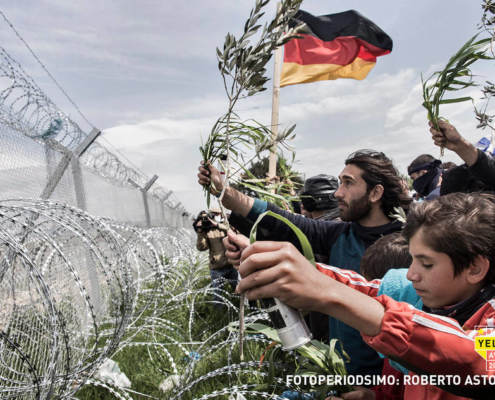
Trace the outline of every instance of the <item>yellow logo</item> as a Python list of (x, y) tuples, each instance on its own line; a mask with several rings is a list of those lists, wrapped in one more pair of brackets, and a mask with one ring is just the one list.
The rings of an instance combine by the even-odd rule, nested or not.
[(475, 343), (475, 351), (482, 357), (486, 360), (487, 366), (487, 370), (495, 370), (495, 328), (481, 327), (477, 331), (477, 336), (474, 337)]

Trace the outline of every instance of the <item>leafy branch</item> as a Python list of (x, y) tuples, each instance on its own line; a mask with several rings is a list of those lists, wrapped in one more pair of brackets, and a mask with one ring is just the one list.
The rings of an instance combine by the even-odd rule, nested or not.
[(438, 124), (440, 105), (445, 104), (450, 104), (468, 101), (473, 101), (472, 97), (462, 97), (450, 99), (444, 99), (445, 93), (453, 91), (457, 91), (476, 85), (473, 79), (473, 75), (469, 67), (475, 62), (480, 59), (492, 59), (484, 54), (491, 39), (487, 38), (475, 42), (478, 35), (475, 35), (455, 54), (451, 58), (443, 70), (435, 72), (428, 80), (424, 81), (422, 76), (423, 95), (424, 101), (423, 106), (428, 110), (428, 118), (434, 125), (437, 130), (439, 130)]
[(217, 47), (218, 67), (221, 73), (227, 95), (229, 99), (229, 111), (232, 111), (237, 100), (247, 91), (247, 96), (251, 96), (267, 89), (263, 86), (268, 80), (265, 67), (270, 60), (276, 48), (282, 46), (293, 38), (299, 37), (297, 34), (305, 24), (299, 24), (293, 28), (289, 28), (289, 23), (298, 10), (302, 0), (286, 0), (281, 2), (281, 6), (277, 11), (275, 18), (269, 23), (265, 23), (260, 37), (255, 45), (249, 46), (249, 38), (258, 33), (262, 25), (257, 23), (264, 14), (261, 10), (268, 4), (269, 0), (257, 0), (256, 4), (244, 26), (244, 32), (238, 40), (232, 34), (228, 33), (222, 51)]
[[(302, 356), (302, 361), (296, 373), (298, 375), (335, 376), (346, 376), (347, 372), (345, 364), (350, 362), (350, 358), (344, 350), (341, 343), (336, 339), (332, 339), (328, 345), (318, 341), (314, 340), (294, 350)], [(281, 341), (275, 329), (260, 323), (252, 323), (246, 326), (246, 330), (251, 334), (263, 334), (277, 343), (279, 345), (271, 351), (273, 352), (280, 347)], [(349, 385), (324, 385), (308, 388), (304, 388), (305, 391), (310, 390), (318, 392), (317, 398), (325, 398), (327, 393), (333, 389), (341, 393), (353, 391), (353, 387)], [(269, 373), (267, 382), (256, 389), (262, 390), (267, 388), (274, 383), (274, 375)], [(338, 343), (340, 343), (340, 351), (336, 348)], [(273, 358), (270, 356), (270, 363), (273, 364)], [(230, 330), (236, 330), (232, 327), (229, 327)]]
[[(301, 23), (294, 28), (289, 27), (289, 23), (299, 9), (302, 0), (282, 0), (277, 10), (276, 16), (269, 24), (265, 23), (259, 38), (255, 45), (250, 45), (250, 38), (258, 33), (262, 25), (258, 23), (264, 14), (262, 10), (270, 0), (257, 0), (245, 24), (243, 33), (238, 40), (231, 32), (227, 34), (222, 51), (217, 48), (218, 67), (223, 79), (225, 90), (229, 100), (228, 110), (224, 117), (220, 118), (215, 125), (207, 141), (200, 149), (205, 167), (216, 161), (221, 155), (225, 155), (226, 159), (224, 186), (219, 196), (219, 204), (224, 218), (228, 225), (226, 214), (221, 201), (229, 181), (231, 154), (238, 155), (240, 144), (249, 147), (250, 143), (255, 145), (257, 154), (265, 147), (270, 148), (280, 139), (289, 137), (296, 126), (291, 127), (276, 138), (270, 141), (271, 133), (267, 128), (260, 125), (254, 127), (241, 123), (233, 124), (235, 117), (234, 108), (238, 100), (242, 97), (248, 97), (265, 90), (265, 84), (268, 80), (265, 67), (273, 55), (275, 49), (297, 36), (297, 32), (305, 25)], [(241, 296), (240, 313), (240, 358), (243, 359), (243, 331), (244, 309), (244, 296)], [(205, 187), (207, 195), (207, 203), (209, 208), (211, 183)]]
[[(290, 138), (295, 125), (283, 131), (273, 141), (271, 131), (266, 127), (256, 123), (256, 126), (249, 126), (234, 122), (237, 117), (234, 112), (234, 107), (240, 98), (248, 97), (266, 90), (265, 85), (268, 80), (265, 67), (272, 57), (275, 49), (283, 45), (293, 38), (300, 37), (297, 34), (305, 24), (299, 24), (294, 28), (289, 27), (289, 23), (298, 10), (302, 0), (286, 0), (282, 1), (274, 19), (269, 23), (265, 23), (258, 40), (254, 45), (250, 45), (250, 38), (259, 33), (262, 26), (259, 22), (263, 15), (262, 9), (268, 4), (270, 0), (257, 0), (244, 27), (244, 32), (238, 40), (233, 34), (228, 33), (223, 46), (223, 51), (217, 48), (218, 67), (223, 79), (225, 90), (229, 100), (228, 112), (216, 122), (206, 143), (200, 147), (203, 160), (205, 166), (213, 163), (222, 155), (227, 157), (225, 185), (219, 199), (221, 199), (227, 185), (230, 172), (231, 153), (237, 156), (241, 150), (239, 146), (243, 145), (247, 147), (255, 146), (256, 155)], [(210, 185), (205, 188), (207, 196), (207, 203), (210, 204)]]
[(251, 169), (244, 168), (244, 173), (239, 176), (233, 175), (234, 184), (239, 191), (246, 192), (250, 192), (260, 199), (273, 203), (278, 206), (287, 210), (292, 210), (291, 201), (298, 199), (296, 192), (302, 185), (301, 174), (293, 171), (292, 165), (295, 161), (295, 153), (292, 152), (292, 162), (286, 158), (283, 153), (279, 153), (277, 159), (277, 176), (271, 179), (265, 176), (268, 169), (268, 158), (264, 158), (251, 167), (265, 165), (266, 170), (258, 171), (256, 176)]
[[(287, 142), (292, 140), (296, 137), (293, 132), (296, 126), (293, 125), (279, 132), (276, 138), (272, 138), (272, 131), (267, 127), (254, 120), (241, 121), (236, 113), (232, 112), (221, 117), (214, 125), (207, 141), (200, 149), (205, 165), (210, 164), (217, 160), (221, 163), (223, 156), (228, 156), (230, 162), (235, 164), (237, 169), (233, 174), (234, 176), (241, 171), (247, 171), (246, 166), (261, 153), (269, 149), (273, 146), (281, 146), (287, 150), (292, 150)], [(208, 208), (210, 203), (210, 186), (205, 186)], [(247, 162), (245, 158), (247, 150), (254, 151), (254, 155)], [(221, 165), (225, 171), (230, 171), (230, 165)]]

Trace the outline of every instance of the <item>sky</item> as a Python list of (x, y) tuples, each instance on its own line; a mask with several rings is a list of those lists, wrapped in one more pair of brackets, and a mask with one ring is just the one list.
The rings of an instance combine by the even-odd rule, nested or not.
[[(150, 177), (156, 174), (160, 185), (172, 190), (187, 210), (194, 214), (207, 207), (203, 192), (197, 181), (201, 139), (207, 137), (215, 121), (227, 111), (228, 102), (217, 66), (216, 47), (222, 47), (227, 32), (240, 36), (255, 0), (128, 0), (69, 2), (65, 0), (24, 0), (16, 2), (4, 2), (0, 9), (89, 121), (102, 131), (103, 137)], [(296, 139), (291, 143), (295, 148), (297, 161), (293, 168), (309, 177), (321, 173), (338, 175), (343, 168), (346, 157), (355, 150), (367, 148), (382, 151), (393, 160), (402, 173), (416, 156), (425, 153), (440, 157), (439, 149), (433, 145), (422, 104), (421, 73), (427, 77), (444, 66), (450, 57), (474, 34), (481, 19), (481, 0), (418, 0), (412, 1), (380, 0), (306, 0), (300, 8), (315, 15), (324, 15), (354, 9), (371, 19), (393, 38), (394, 48), (391, 54), (378, 59), (377, 64), (364, 81), (346, 80), (324, 81), (281, 88), (279, 124), (283, 127), (296, 123)], [(91, 132), (91, 127), (64, 96), (0, 15), (1, 46), (19, 63), (60, 109), (77, 122), (84, 131)], [(474, 143), (490, 133), (477, 129), (472, 103), (442, 106), (441, 114), (457, 127), (464, 137)], [(242, 119), (253, 118), (265, 124), (270, 125), (272, 81), (268, 82), (266, 92), (237, 102), (237, 110)], [(493, 62), (481, 60), (473, 69), (480, 83), (492, 79)], [(465, 91), (462, 96), (472, 96), (479, 105), (480, 87)], [(272, 0), (266, 8), (266, 17), (273, 18), (276, 3)], [(462, 162), (457, 156), (446, 151), (444, 161)], [(273, 76), (273, 65), (269, 63), (267, 76)]]

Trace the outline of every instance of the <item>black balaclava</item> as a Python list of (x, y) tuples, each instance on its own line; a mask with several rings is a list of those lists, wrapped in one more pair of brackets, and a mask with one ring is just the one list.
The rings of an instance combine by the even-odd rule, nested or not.
[(434, 190), (438, 185), (439, 180), (443, 172), (443, 169), (439, 167), (442, 161), (439, 160), (435, 160), (429, 163), (423, 163), (408, 169), (408, 174), (410, 175), (415, 172), (423, 170), (427, 170), (427, 172), (414, 180), (413, 185), (414, 190), (417, 192), (419, 197), (423, 197), (426, 196)]

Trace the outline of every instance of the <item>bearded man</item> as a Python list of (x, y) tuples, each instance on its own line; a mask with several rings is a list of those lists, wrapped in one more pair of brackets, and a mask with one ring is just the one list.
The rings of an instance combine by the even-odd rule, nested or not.
[[(394, 209), (400, 207), (407, 209), (412, 201), (403, 190), (401, 178), (392, 161), (382, 153), (370, 150), (361, 150), (350, 155), (345, 162), (346, 166), (339, 176), (341, 184), (338, 190), (334, 194), (339, 206), (341, 222), (311, 220), (280, 209), (274, 205), (260, 200), (251, 198), (230, 187), (226, 188), (222, 201), (224, 207), (237, 211), (251, 221), (256, 221), (257, 217), (265, 211), (270, 210), (285, 217), (301, 229), (311, 244), (315, 254), (328, 254), (327, 264), (343, 269), (359, 272), (359, 263), (366, 249), (382, 236), (401, 230), (403, 224), (391, 217), (398, 212)], [(374, 350), (364, 343), (359, 332), (334, 318), (330, 318), (330, 339), (337, 338), (341, 340), (347, 353), (352, 360), (347, 369), (351, 375), (381, 375), (383, 363)], [(278, 219), (267, 217), (260, 221), (257, 240), (291, 241), (298, 248), (298, 243), (291, 229)], [(207, 169), (201, 166), (198, 173), (199, 183), (204, 186), (212, 180), (217, 190), (211, 189), (215, 196), (224, 188), (220, 173), (212, 165)], [(230, 262), (235, 263), (240, 257), (240, 253), (235, 246), (228, 247), (227, 256)], [(229, 233), (229, 239), (242, 250), (246, 245), (245, 241), (237, 236)]]

